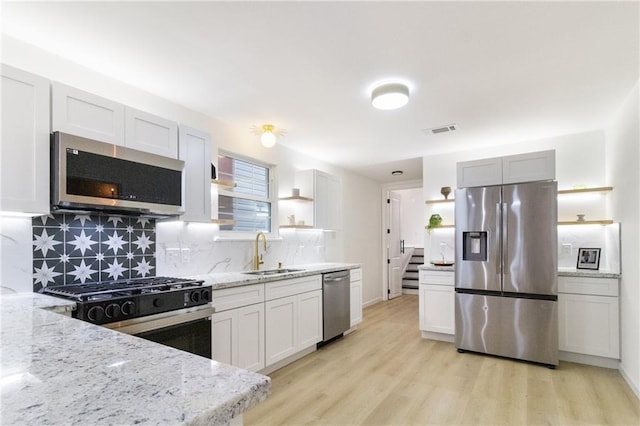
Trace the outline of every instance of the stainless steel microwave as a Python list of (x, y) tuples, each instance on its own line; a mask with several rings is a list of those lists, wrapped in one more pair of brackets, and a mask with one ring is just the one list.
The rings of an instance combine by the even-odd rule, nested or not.
[(60, 132), (54, 132), (51, 137), (52, 210), (99, 210), (115, 212), (168, 216), (184, 214), (184, 161), (148, 153)]

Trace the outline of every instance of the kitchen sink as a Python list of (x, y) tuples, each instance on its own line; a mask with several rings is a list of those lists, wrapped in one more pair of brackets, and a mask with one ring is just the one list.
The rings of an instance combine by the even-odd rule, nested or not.
[(280, 269), (262, 270), (243, 272), (243, 274), (255, 275), (262, 276), (267, 276), (287, 273), (304, 271), (302, 270), (304, 269), (296, 269), (282, 268)]

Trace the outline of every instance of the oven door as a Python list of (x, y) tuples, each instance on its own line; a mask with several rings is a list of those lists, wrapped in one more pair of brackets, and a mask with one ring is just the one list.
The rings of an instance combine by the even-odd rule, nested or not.
[(212, 334), (211, 319), (214, 309), (210, 304), (142, 317), (103, 325), (108, 328), (169, 346), (211, 359), (211, 338)]

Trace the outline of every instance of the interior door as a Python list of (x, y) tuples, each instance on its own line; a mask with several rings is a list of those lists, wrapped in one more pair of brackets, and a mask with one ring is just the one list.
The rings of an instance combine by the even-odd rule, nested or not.
[(402, 295), (402, 277), (401, 244), (400, 207), (401, 195), (396, 192), (390, 192), (388, 198), (389, 201), (388, 206), (389, 227), (387, 248), (388, 258), (388, 277), (389, 287), (388, 298), (391, 299)]

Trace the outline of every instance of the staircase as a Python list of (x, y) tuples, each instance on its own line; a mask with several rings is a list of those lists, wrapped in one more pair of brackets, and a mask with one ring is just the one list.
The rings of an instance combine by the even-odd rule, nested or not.
[(415, 248), (413, 254), (403, 275), (402, 283), (403, 293), (405, 289), (406, 290), (418, 290), (418, 286), (419, 272), (418, 267), (424, 264), (424, 248)]

